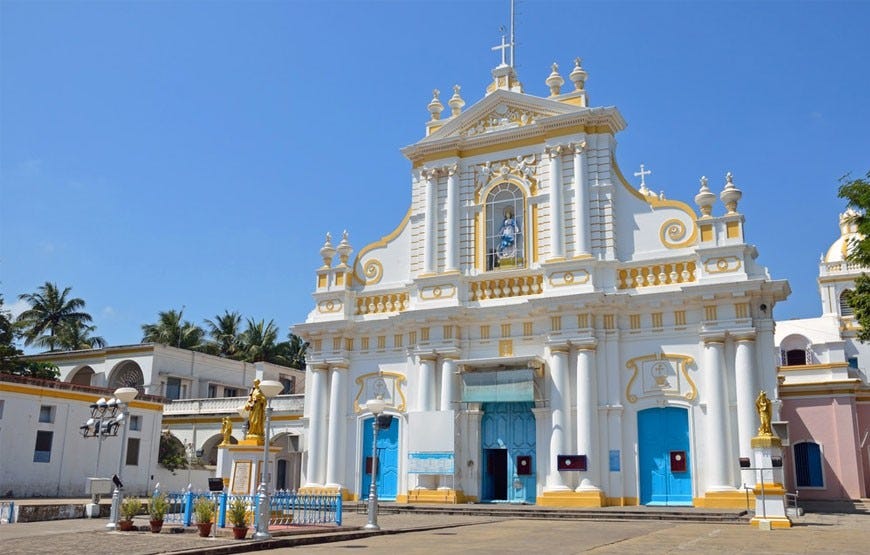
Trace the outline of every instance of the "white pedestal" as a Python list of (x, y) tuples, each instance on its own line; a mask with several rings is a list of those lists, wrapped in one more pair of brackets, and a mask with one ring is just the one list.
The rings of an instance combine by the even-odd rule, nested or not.
[[(219, 447), (217, 472), (224, 480), (228, 493), (235, 495), (255, 495), (262, 477), (264, 450), (263, 446), (239, 444)], [(274, 490), (275, 470), (275, 456), (281, 451), (280, 447), (270, 446), (268, 459), (270, 479), (269, 490)]]
[[(754, 437), (752, 441), (753, 461), (753, 466), (757, 478), (753, 490), (756, 502), (755, 507), (755, 517), (751, 520), (750, 524), (762, 530), (791, 527), (791, 522), (786, 512), (785, 490), (783, 484), (783, 470), (781, 466), (782, 452), (780, 439), (775, 436)], [(780, 466), (773, 467), (773, 458), (778, 458)]]

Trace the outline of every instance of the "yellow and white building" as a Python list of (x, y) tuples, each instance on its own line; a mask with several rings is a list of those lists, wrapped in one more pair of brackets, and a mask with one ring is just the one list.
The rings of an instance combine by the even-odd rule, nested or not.
[(647, 189), (643, 168), (639, 190), (626, 180), (616, 161), (616, 137), (627, 125), (616, 107), (590, 105), (585, 85), (587, 76), (578, 58), (569, 75), (568, 91), (557, 67), (544, 79), (549, 95), (527, 94), (510, 64), (496, 66), (484, 96), (467, 110), (458, 85), (444, 106), (435, 90), (423, 139), (401, 150), (410, 162), (411, 203), (396, 229), (354, 253), (346, 232), (335, 244), (329, 235), (322, 249), (323, 265), (316, 270), (313, 311), (293, 332), (311, 342), (306, 380), (304, 482), (309, 489), (341, 490), (348, 498), (366, 498), (372, 477), (372, 417), (364, 403), (381, 396), (394, 420), (378, 434), (376, 479), (381, 497), (402, 502), (515, 502), (559, 506), (646, 505), (746, 506), (741, 484), (755, 482), (740, 473), (738, 458), (750, 456), (750, 441), (759, 426), (753, 402), (760, 389), (776, 390), (773, 309), (791, 292), (785, 280), (772, 280), (744, 235), (744, 217), (737, 208), (742, 195), (729, 174), (717, 196), (704, 177), (693, 206)]

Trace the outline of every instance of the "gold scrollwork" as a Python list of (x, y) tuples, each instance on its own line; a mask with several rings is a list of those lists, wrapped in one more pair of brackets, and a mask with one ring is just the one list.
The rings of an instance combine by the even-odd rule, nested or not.
[(452, 298), (456, 296), (457, 291), (455, 286), (451, 284), (444, 284), (442, 285), (437, 285), (429, 287), (425, 287), (420, 290), (420, 298), (423, 300), (432, 300)]
[(725, 273), (739, 271), (742, 266), (740, 259), (734, 256), (726, 256), (724, 257), (710, 258), (704, 261), (704, 266), (705, 270), (708, 274)]
[(660, 239), (662, 243), (666, 248), (673, 249), (683, 248), (692, 244), (695, 239), (695, 234), (687, 238), (688, 230), (685, 223), (679, 219), (674, 218), (665, 221), (660, 228)]
[(341, 300), (335, 299), (336, 300), (331, 299), (322, 301), (318, 305), (318, 312), (323, 313), (333, 313), (341, 311), (343, 308), (343, 304)]
[(373, 285), (379, 283), (383, 276), (383, 266), (379, 260), (375, 259), (370, 259), (363, 264), (363, 271), (365, 278), (365, 285)]
[(669, 361), (675, 364), (689, 386), (689, 391), (680, 395), (688, 401), (696, 400), (698, 392), (697, 387), (688, 372), (688, 366), (694, 364), (694, 359), (690, 356), (675, 354), (659, 353), (651, 355), (647, 355), (633, 358), (626, 362), (626, 368), (633, 371), (625, 390), (626, 400), (630, 403), (635, 403), (638, 399), (637, 395), (632, 393), (632, 388), (639, 375), (642, 363), (648, 361)]
[(555, 272), (549, 275), (548, 279), (550, 286), (555, 287), (568, 286), (572, 285), (585, 284), (589, 282), (590, 276), (586, 270), (578, 270), (573, 272), (569, 271), (565, 272)]

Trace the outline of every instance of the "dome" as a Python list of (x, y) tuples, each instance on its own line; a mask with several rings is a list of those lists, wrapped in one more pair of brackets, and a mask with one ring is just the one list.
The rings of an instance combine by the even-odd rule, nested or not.
[(860, 240), (864, 237), (857, 232), (857, 225), (851, 220), (859, 214), (851, 208), (840, 215), (839, 224), (841, 235), (829, 248), (824, 257), (824, 262), (828, 263), (839, 262), (844, 262), (847, 256), (849, 247), (853, 240)]

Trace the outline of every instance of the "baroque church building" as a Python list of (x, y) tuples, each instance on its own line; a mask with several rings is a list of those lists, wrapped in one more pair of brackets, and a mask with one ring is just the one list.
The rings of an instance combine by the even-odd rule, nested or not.
[(773, 307), (791, 293), (786, 280), (772, 280), (744, 235), (744, 217), (737, 208), (742, 194), (728, 174), (718, 196), (703, 177), (694, 207), (646, 189), (629, 185), (616, 163), (616, 136), (627, 125), (615, 106), (590, 107), (585, 86), (587, 75), (578, 58), (569, 76), (569, 93), (556, 65), (546, 81), (551, 93), (545, 98), (525, 93), (512, 65), (501, 62), (484, 97), (467, 110), (457, 85), (445, 108), (435, 90), (423, 139), (401, 150), (411, 163), (411, 206), (395, 229), (353, 254), (347, 233), (334, 245), (329, 234), (322, 248), (323, 266), (317, 269), (313, 311), (293, 332), (310, 340), (305, 397), (306, 442), (302, 481), (308, 490), (340, 490), (348, 499), (366, 498), (372, 478), (373, 418), (366, 400), (382, 397), (392, 421), (378, 431), (376, 477), (379, 498), (401, 502), (514, 502), (553, 506), (680, 505), (715, 508), (746, 507), (742, 484), (756, 484), (754, 472), (739, 468), (759, 425), (754, 402), (760, 390), (775, 393), (778, 361), (774, 341)]

